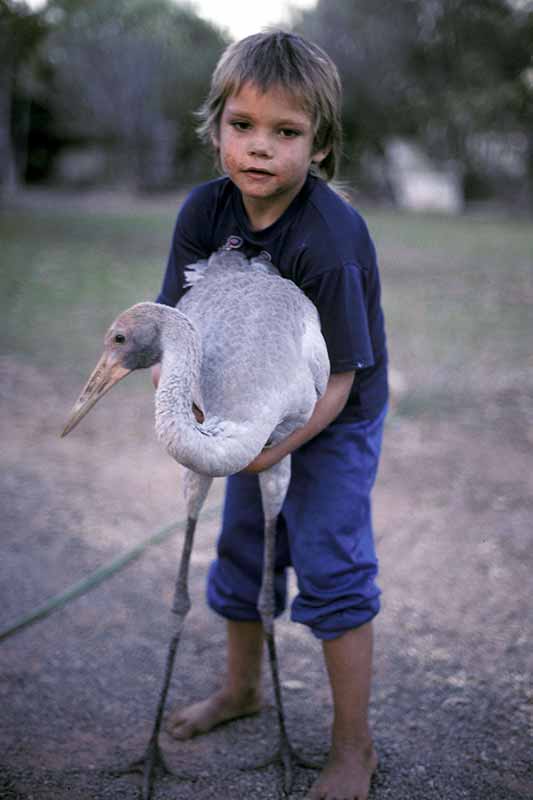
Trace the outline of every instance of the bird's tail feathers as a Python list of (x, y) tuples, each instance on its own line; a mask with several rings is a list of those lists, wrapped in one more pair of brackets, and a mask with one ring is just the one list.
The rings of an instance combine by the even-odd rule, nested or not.
[(209, 264), (209, 260), (200, 260), (185, 267), (185, 277), (184, 284), (186, 288), (193, 286), (205, 277)]
[(278, 270), (262, 252), (258, 256), (248, 259), (241, 251), (220, 249), (214, 253), (207, 259), (200, 260), (185, 267), (185, 287), (192, 287), (207, 276), (207, 274), (220, 270), (238, 272), (246, 272), (255, 271), (264, 274), (280, 275)]

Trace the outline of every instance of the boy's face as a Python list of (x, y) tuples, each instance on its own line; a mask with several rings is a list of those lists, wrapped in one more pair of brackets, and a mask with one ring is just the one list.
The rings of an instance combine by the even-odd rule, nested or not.
[(252, 83), (245, 83), (238, 93), (228, 97), (221, 117), (218, 136), (214, 139), (225, 172), (241, 191), (245, 207), (252, 221), (254, 209), (269, 212), (273, 221), (282, 213), (303, 186), (312, 161), (320, 162), (328, 153), (328, 148), (314, 152), (313, 147), (314, 134), (312, 118), (302, 107), (295, 96), (280, 87), (272, 87), (264, 93)]

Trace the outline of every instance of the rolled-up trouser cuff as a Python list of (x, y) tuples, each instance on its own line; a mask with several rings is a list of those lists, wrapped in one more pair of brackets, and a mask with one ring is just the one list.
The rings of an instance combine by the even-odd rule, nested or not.
[[(253, 599), (251, 603), (250, 588), (241, 580), (231, 580), (235, 568), (231, 563), (219, 558), (212, 563), (209, 570), (207, 585), (207, 602), (210, 608), (225, 619), (236, 621), (260, 621), (260, 615), (257, 609), (257, 589), (253, 593)], [(284, 572), (275, 574), (275, 618), (279, 617), (285, 610), (287, 597), (286, 577)]]
[[(318, 608), (311, 615), (296, 598), (291, 610), (291, 620), (309, 627), (314, 636), (321, 641), (337, 638), (347, 631), (360, 627), (369, 622), (379, 613), (381, 604), (378, 592), (375, 597), (367, 599), (357, 605), (341, 610), (335, 608), (323, 614)], [(219, 561), (214, 561), (210, 568), (207, 589), (207, 601), (210, 608), (225, 619), (233, 621), (261, 621), (260, 615), (256, 608), (244, 599), (240, 599), (232, 592), (225, 591), (225, 581), (219, 579), (222, 569)], [(286, 593), (284, 576), (277, 575), (275, 618), (282, 616), (286, 606)]]
[[(322, 619), (318, 619), (314, 624), (310, 625), (306, 621), (301, 623), (309, 626), (314, 636), (320, 640), (329, 640), (337, 638), (349, 630), (357, 628), (371, 621), (379, 613), (380, 607), (380, 598), (377, 596), (363, 607), (350, 609), (340, 612), (335, 612)], [(296, 622), (300, 622), (293, 610), (291, 616), (292, 621)]]

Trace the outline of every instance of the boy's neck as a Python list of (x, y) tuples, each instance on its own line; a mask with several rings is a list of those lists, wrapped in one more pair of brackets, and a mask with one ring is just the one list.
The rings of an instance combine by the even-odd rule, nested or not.
[(279, 219), (302, 189), (305, 182), (294, 191), (287, 195), (282, 195), (278, 198), (254, 198), (246, 197), (241, 194), (243, 204), (250, 226), (253, 231), (260, 231), (269, 227)]
[(247, 215), (251, 230), (256, 231), (260, 231), (266, 229), (276, 222), (286, 209), (288, 204), (280, 210), (279, 208), (272, 208), (270, 204), (262, 206), (255, 202), (251, 202), (243, 197), (243, 205)]

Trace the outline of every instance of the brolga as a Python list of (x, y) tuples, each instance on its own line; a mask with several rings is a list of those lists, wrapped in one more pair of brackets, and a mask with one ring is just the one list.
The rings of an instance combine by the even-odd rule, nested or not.
[[(184, 486), (188, 518), (172, 608), (175, 622), (153, 728), (145, 754), (136, 765), (143, 775), (143, 800), (149, 800), (156, 775), (167, 770), (159, 745), (159, 734), (177, 648), (190, 602), (188, 591), (188, 570), (196, 523), (213, 478), (241, 472), (266, 446), (276, 444), (308, 420), (329, 379), (329, 361), (316, 307), (294, 283), (282, 277), (273, 266), (257, 258), (250, 261), (236, 251), (220, 251), (188, 268), (189, 288), (175, 308), (148, 302), (140, 303), (120, 314), (106, 334), (103, 354), (76, 403), (62, 435), (66, 435), (113, 385), (134, 370), (161, 364), (160, 380), (155, 397), (155, 425), (157, 436), (174, 459), (185, 467)], [(258, 606), (268, 650), (279, 728), (279, 759), (283, 769), (283, 792), (290, 793), (294, 761), (300, 761), (290, 746), (286, 730), (274, 636), (274, 566), (276, 523), (290, 482), (290, 455), (258, 475), (264, 515), (264, 548), (263, 575)]]

